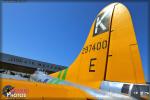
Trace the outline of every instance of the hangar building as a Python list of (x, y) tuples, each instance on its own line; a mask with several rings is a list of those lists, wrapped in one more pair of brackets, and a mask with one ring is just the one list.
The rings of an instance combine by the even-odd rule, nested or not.
[(44, 71), (48, 74), (49, 74), (62, 70), (68, 68), (65, 66), (63, 66), (50, 63), (39, 61), (35, 60), (22, 57), (12, 55), (4, 53), (0, 53), (0, 73), (4, 73), (6, 74), (10, 73), (8, 74), (13, 75), (20, 73), (19, 74), (27, 76), (27, 77), (33, 73), (38, 69), (42, 69)]

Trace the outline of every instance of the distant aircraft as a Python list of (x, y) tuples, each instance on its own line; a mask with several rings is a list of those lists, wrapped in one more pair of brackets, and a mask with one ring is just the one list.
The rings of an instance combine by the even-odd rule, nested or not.
[(11, 98), (19, 98), (32, 99), (37, 98), (42, 100), (57, 99), (95, 99), (114, 100), (123, 99), (128, 100), (141, 99), (146, 100), (144, 99), (149, 99), (149, 91), (150, 89), (148, 84), (146, 84), (142, 67), (142, 65), (135, 34), (130, 14), (127, 8), (123, 4), (119, 3), (112, 3), (106, 7), (98, 14), (91, 27), (89, 34), (85, 43), (80, 53), (74, 62), (66, 69), (55, 73), (50, 75), (46, 75), (41, 71), (37, 71), (31, 76), (32, 82), (28, 81), (22, 80), (7, 79), (1, 78), (1, 89), (2, 99)]

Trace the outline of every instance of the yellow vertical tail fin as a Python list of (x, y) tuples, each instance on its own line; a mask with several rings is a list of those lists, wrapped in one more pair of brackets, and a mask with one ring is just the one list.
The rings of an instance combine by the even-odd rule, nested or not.
[(119, 3), (113, 3), (103, 9), (97, 16), (94, 22), (91, 27), (89, 34), (83, 48), (78, 56), (74, 62), (70, 65), (68, 69), (52, 74), (50, 75), (52, 76), (57, 77), (61, 79), (70, 81), (92, 87), (93, 88), (99, 88), (102, 81), (107, 80), (111, 81), (124, 82), (143, 83), (145, 82), (143, 73), (142, 66), (135, 35), (134, 30), (129, 12), (125, 6)]
[(107, 71), (106, 80), (123, 82), (142, 83), (144, 83), (145, 82), (144, 77), (142, 66), (142, 65), (139, 52), (135, 34), (133, 26), (132, 21), (130, 14), (128, 10), (125, 6), (121, 4), (117, 4), (114, 9), (115, 9), (114, 13), (113, 14), (112, 26), (111, 29), (112, 29), (110, 42), (109, 49), (109, 55), (111, 55), (112, 56), (108, 56), (107, 67)]

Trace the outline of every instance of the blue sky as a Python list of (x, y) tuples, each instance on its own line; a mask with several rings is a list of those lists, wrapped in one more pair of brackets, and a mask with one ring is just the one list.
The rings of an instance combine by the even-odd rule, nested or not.
[[(62, 65), (69, 66), (74, 60), (77, 56), (81, 49), (86, 39), (91, 26), (98, 12), (110, 2), (96, 2), (44, 2), (36, 2), (14, 3), (3, 3), (2, 8), (2, 52), (10, 54), (24, 57), (42, 61)], [(145, 2), (123, 2), (128, 8), (130, 10), (137, 38), (141, 55), (144, 71), (146, 74), (146, 79), (148, 75), (148, 16), (148, 4)]]

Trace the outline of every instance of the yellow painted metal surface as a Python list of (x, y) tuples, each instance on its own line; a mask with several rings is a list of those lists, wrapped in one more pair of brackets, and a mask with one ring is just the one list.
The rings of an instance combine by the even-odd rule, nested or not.
[[(139, 83), (145, 83), (144, 75), (141, 61), (135, 34), (134, 32), (134, 28), (133, 26), (131, 17), (129, 12), (127, 8), (123, 5), (119, 3), (114, 3), (104, 8), (98, 15), (102, 14), (103, 13), (108, 10), (113, 13), (110, 19), (109, 18), (110, 27), (108, 31), (102, 33), (95, 36), (93, 36), (93, 34), (95, 26), (95, 20), (93, 24), (90, 31), (86, 41), (80, 53), (74, 62), (69, 66), (67, 74), (65, 79), (69, 81), (88, 86), (94, 88), (99, 88), (102, 81), (104, 80), (120, 82)], [(96, 50), (90, 50), (92, 51), (87, 50), (87, 53), (83, 54), (82, 54), (84, 49), (88, 46), (96, 44), (96, 46), (98, 42), (104, 42), (102, 41), (107, 41), (107, 47), (104, 49)], [(92, 59), (96, 57), (96, 60), (92, 60), (92, 64), (94, 64), (95, 65), (91, 68), (96, 71), (94, 72), (89, 72), (91, 58)], [(53, 77), (57, 77), (59, 73), (59, 72), (52, 74)]]
[(109, 56), (108, 61), (107, 72), (107, 76), (106, 80), (121, 82), (140, 83), (145, 83), (144, 75), (142, 67), (142, 65), (139, 52), (135, 34), (131, 18), (130, 14), (128, 10), (125, 6), (121, 4), (117, 4), (115, 7), (113, 16), (112, 25), (112, 29), (110, 43), (109, 55), (113, 55), (111, 56)]
[[(3, 88), (7, 85), (10, 85), (14, 87), (16, 89), (26, 89), (28, 91), (25, 98), (21, 98), (21, 100), (26, 99), (30, 99), (30, 100), (34, 99), (38, 100), (42, 100), (59, 99), (84, 99), (82, 100), (90, 99), (94, 99), (94, 97), (89, 96), (91, 95), (86, 94), (86, 92), (82, 91), (81, 90), (70, 86), (54, 84), (49, 84), (33, 82), (17, 80), (5, 79), (0, 79), (1, 84), (0, 91), (0, 100), (7, 99), (3, 94), (2, 96), (2, 92)], [(15, 98), (18, 99), (19, 99), (19, 97)], [(12, 98), (7, 98), (10, 99)], [(14, 97), (13, 100), (15, 99)]]

